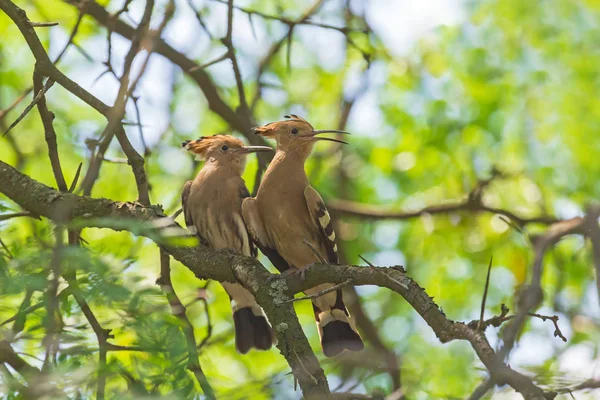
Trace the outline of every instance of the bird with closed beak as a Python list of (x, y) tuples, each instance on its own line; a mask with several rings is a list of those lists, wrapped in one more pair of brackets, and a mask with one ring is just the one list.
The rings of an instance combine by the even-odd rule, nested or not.
[[(241, 212), (242, 201), (250, 195), (242, 177), (247, 155), (254, 152), (272, 151), (272, 148), (264, 146), (244, 146), (243, 142), (229, 135), (214, 135), (186, 141), (181, 144), (184, 149), (194, 154), (205, 163), (193, 181), (187, 181), (183, 189), (182, 198), (183, 211), (186, 225), (191, 233), (196, 235), (201, 243), (215, 250), (228, 249), (243, 255), (256, 257), (257, 251), (246, 229)], [(252, 348), (267, 350), (272, 346), (274, 339), (273, 331), (262, 310), (251, 293), (240, 284), (223, 282), (223, 286), (231, 300), (235, 330), (235, 348), (244, 355)]]
[[(266, 171), (255, 198), (244, 198), (242, 209), (244, 220), (251, 236), (257, 245), (280, 272), (301, 270), (315, 263), (324, 262), (338, 264), (338, 258), (335, 234), (332, 221), (321, 196), (310, 184), (304, 169), (304, 164), (311, 152), (315, 143), (320, 140), (346, 143), (338, 139), (320, 136), (324, 133), (348, 134), (347, 132), (332, 130), (315, 130), (312, 125), (302, 118), (291, 114), (285, 120), (268, 124), (254, 129), (256, 133), (264, 137), (276, 140), (277, 145), (276, 154)], [(344, 304), (341, 290), (336, 290), (313, 299), (313, 308), (324, 354), (329, 357), (335, 356), (345, 350), (358, 351), (363, 349), (364, 345)], [(316, 294), (335, 285), (323, 284), (305, 291), (308, 294)]]

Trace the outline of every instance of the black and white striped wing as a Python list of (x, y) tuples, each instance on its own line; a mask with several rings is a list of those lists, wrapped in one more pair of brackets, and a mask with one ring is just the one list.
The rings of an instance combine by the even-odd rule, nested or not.
[(327, 258), (330, 263), (335, 264), (339, 263), (338, 258), (336, 240), (336, 236), (333, 227), (333, 222), (323, 200), (317, 191), (312, 186), (308, 185), (304, 190), (304, 194), (310, 214), (319, 230), (322, 242), (327, 251)]

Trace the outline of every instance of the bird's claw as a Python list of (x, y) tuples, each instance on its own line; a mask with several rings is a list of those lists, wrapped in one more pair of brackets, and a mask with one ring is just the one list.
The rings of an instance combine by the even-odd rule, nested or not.
[(310, 264), (300, 268), (290, 268), (283, 272), (279, 274), (273, 274), (266, 279), (267, 282), (271, 282), (276, 279), (283, 278), (287, 278), (297, 276), (299, 275), (301, 280), (304, 281), (306, 276), (306, 272), (315, 264)]
[(304, 281), (306, 277), (306, 273), (311, 267), (315, 265), (315, 263), (311, 263), (313, 264), (309, 264), (301, 268), (294, 270), (293, 273), (295, 275), (299, 275), (301, 280)]

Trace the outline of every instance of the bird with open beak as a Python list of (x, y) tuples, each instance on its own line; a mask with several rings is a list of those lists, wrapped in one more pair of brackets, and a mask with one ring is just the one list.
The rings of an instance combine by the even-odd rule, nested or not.
[[(246, 256), (256, 257), (257, 253), (256, 248), (250, 238), (242, 218), (241, 209), (243, 199), (249, 197), (249, 192), (241, 176), (244, 170), (247, 155), (254, 152), (265, 151), (272, 151), (272, 148), (263, 146), (244, 146), (240, 140), (228, 135), (216, 135), (183, 142), (182, 147), (206, 162), (194, 180), (186, 182), (182, 195), (182, 203), (185, 222), (189, 231), (197, 236), (201, 243), (216, 250), (229, 249)], [(260, 307), (251, 293), (239, 284), (225, 282), (221, 284), (230, 297), (233, 313), (236, 349), (244, 355), (252, 348), (267, 350), (272, 346), (274, 339), (273, 331)]]
[[(255, 198), (245, 198), (242, 207), (243, 217), (250, 234), (257, 245), (279, 271), (297, 271), (316, 263), (338, 264), (338, 258), (335, 234), (331, 218), (319, 193), (310, 185), (304, 169), (304, 164), (311, 152), (315, 143), (320, 140), (346, 143), (338, 139), (320, 136), (325, 133), (347, 134), (347, 132), (335, 130), (315, 130), (312, 125), (302, 118), (291, 114), (286, 120), (272, 123), (256, 128), (254, 132), (267, 138), (275, 139), (277, 143), (276, 153), (265, 174)], [(344, 350), (359, 351), (363, 349), (364, 345), (344, 304), (341, 290), (336, 290), (313, 299), (313, 308), (324, 354), (329, 357), (335, 356)], [(323, 284), (305, 291), (308, 294), (315, 294), (333, 286), (332, 284)]]

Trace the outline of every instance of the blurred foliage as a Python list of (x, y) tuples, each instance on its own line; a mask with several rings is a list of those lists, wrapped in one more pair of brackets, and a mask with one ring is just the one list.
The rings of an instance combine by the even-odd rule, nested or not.
[[(495, 168), (505, 173), (486, 188), (483, 199), (489, 206), (510, 210), (525, 218), (549, 213), (563, 219), (582, 214), (586, 204), (600, 197), (600, 135), (600, 101), (596, 95), (600, 90), (600, 4), (596, 1), (547, 0), (543, 1), (488, 0), (463, 3), (464, 18), (458, 25), (435, 28), (405, 54), (394, 51), (394, 39), (384, 27), (372, 26), (374, 33), (349, 32), (350, 44), (340, 32), (302, 24), (295, 28), (288, 62), (287, 45), (275, 56), (262, 79), (265, 85), (253, 116), (260, 123), (277, 120), (290, 111), (304, 116), (318, 128), (336, 127), (342, 101), (355, 101), (347, 127), (353, 134), (350, 146), (341, 149), (319, 144), (307, 167), (311, 180), (326, 199), (336, 197), (393, 209), (411, 210), (464, 198), (481, 180), (489, 178)], [(82, 247), (66, 247), (59, 253), (62, 269), (76, 271), (78, 284), (102, 326), (113, 330), (112, 344), (139, 347), (144, 351), (108, 352), (107, 397), (134, 398), (154, 393), (175, 398), (200, 398), (200, 388), (187, 369), (185, 340), (163, 294), (155, 284), (160, 270), (157, 246), (149, 240), (104, 229), (84, 229)], [(358, 263), (360, 253), (377, 265), (402, 264), (453, 320), (477, 319), (489, 257), (495, 256), (486, 315), (499, 312), (501, 302), (514, 309), (513, 293), (528, 280), (533, 253), (527, 237), (491, 213), (425, 216), (405, 221), (339, 218), (338, 234), (347, 262)], [(551, 324), (531, 321), (509, 363), (550, 387), (568, 387), (590, 378), (598, 359), (600, 311), (589, 247), (579, 238), (568, 238), (547, 254), (542, 284), (546, 294), (540, 312), (558, 313), (567, 344), (553, 337)], [(151, 151), (146, 160), (153, 202), (162, 204), (168, 214), (177, 211), (181, 186), (200, 168), (178, 149), (182, 139), (228, 131), (227, 123), (211, 112), (198, 86), (164, 59), (155, 55), (138, 90), (143, 134)], [(383, 288), (358, 288), (366, 312), (378, 328), (385, 344), (402, 356), (402, 383), (408, 398), (465, 398), (487, 374), (468, 343), (440, 344), (428, 326), (400, 297)], [(276, 349), (242, 356), (235, 352), (230, 305), (226, 293), (215, 282), (209, 286), (207, 302), (213, 334), (200, 350), (200, 362), (219, 399), (298, 399), (287, 365)], [(0, 323), (16, 314), (22, 304), (44, 304), (55, 239), (49, 221), (17, 217), (0, 223), (0, 237), (7, 247), (0, 249)], [(59, 296), (61, 350), (53, 370), (69, 393), (80, 398), (95, 398), (98, 348), (96, 337), (72, 295)], [(104, 119), (56, 84), (47, 94), (49, 109), (54, 112), (60, 155), (67, 182), (71, 182), (81, 161), (85, 171), (90, 153), (85, 140), (97, 138), (104, 128)], [(76, 38), (57, 67), (104, 101), (112, 105), (118, 85), (114, 77), (105, 73), (106, 30), (85, 16)], [(179, 50), (203, 65), (224, 52), (218, 37), (225, 33), (225, 5), (214, 2), (193, 2), (214, 35), (212, 41), (198, 25), (187, 1), (178, 1), (175, 17), (163, 36)], [(49, 186), (55, 186), (39, 117), (34, 109), (10, 134), (0, 139), (0, 158)], [(0, 13), (0, 111), (7, 108), (32, 85), (34, 59), (14, 23)], [(250, 100), (253, 96), (258, 63), (272, 44), (287, 35), (286, 24), (235, 12), (234, 40)], [(392, 383), (387, 373), (356, 364), (347, 375), (344, 364), (322, 357), (310, 304), (301, 302), (296, 308), (307, 335), (328, 376), (331, 387), (352, 388), (355, 392), (392, 391)], [(76, 8), (60, 0), (17, 0), (32, 21), (57, 21), (57, 27), (36, 30), (53, 59), (63, 48), (79, 14)], [(24, 326), (11, 341), (28, 363), (41, 368), (48, 316), (44, 305), (15, 322)], [(208, 320), (203, 303), (196, 299), (203, 283), (181, 264), (173, 261), (172, 280), (194, 326), (198, 342), (207, 335)], [(135, 200), (137, 188), (129, 167), (124, 163), (105, 162), (92, 195), (122, 201)], [(364, 27), (360, 17), (346, 18), (343, 1), (326, 2), (313, 19), (337, 26)], [(239, 100), (228, 60), (208, 68), (226, 101), (235, 108)], [(296, 19), (308, 5), (260, 0), (244, 2), (244, 7)], [(129, 43), (114, 34), (112, 62), (118, 72)], [(31, 93), (0, 121), (2, 133), (31, 99)], [(142, 0), (133, 1), (124, 21), (138, 21), (143, 7)], [(350, 11), (389, 6), (384, 2), (351, 1)], [(143, 152), (138, 126), (125, 126), (135, 146)], [(19, 211), (16, 205), (0, 196), (0, 214)], [(252, 188), (257, 162), (251, 158), (244, 178)], [(110, 160), (125, 158), (115, 140), (106, 157)], [(104, 0), (98, 2), (114, 13), (124, 1)], [(153, 22), (157, 25), (166, 1), (157, 1)], [(14, 323), (0, 327), (0, 334), (10, 338)], [(136, 122), (136, 112), (130, 103), (125, 119)], [(527, 233), (540, 233), (544, 227), (528, 224)], [(492, 344), (498, 344), (496, 330), (487, 330)], [(24, 398), (3, 391), (5, 398)]]

